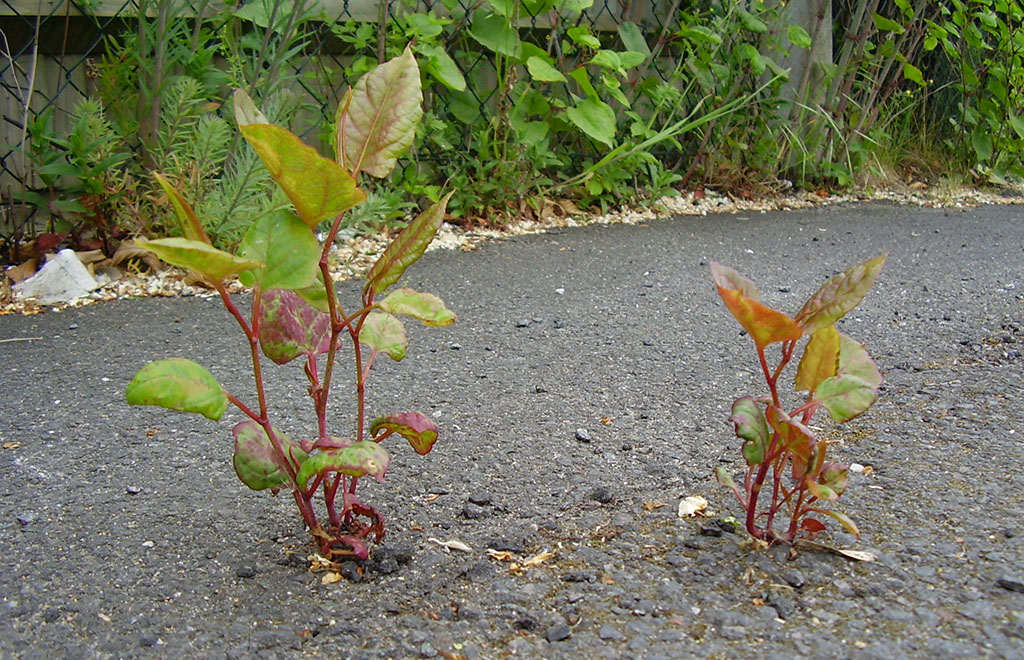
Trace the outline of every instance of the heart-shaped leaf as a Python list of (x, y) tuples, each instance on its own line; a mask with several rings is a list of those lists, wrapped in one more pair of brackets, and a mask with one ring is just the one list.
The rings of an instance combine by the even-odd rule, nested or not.
[(153, 240), (136, 239), (136, 246), (152, 252), (163, 261), (197, 272), (214, 281), (220, 281), (229, 276), (243, 271), (263, 266), (260, 262), (242, 258), (213, 247), (207, 243), (183, 238), (165, 238)]
[(732, 413), (729, 419), (735, 426), (735, 432), (737, 436), (744, 440), (743, 451), (748, 465), (758, 465), (762, 463), (769, 446), (770, 436), (768, 425), (760, 407), (751, 396), (744, 396), (735, 400), (732, 406)]
[(363, 76), (347, 94), (340, 105), (337, 120), (337, 152), (340, 163), (354, 176), (363, 171), (378, 178), (387, 177), (394, 168), (398, 157), (408, 150), (414, 141), (416, 130), (422, 116), (422, 96), (420, 74), (410, 46), (401, 55), (380, 65)]
[(329, 315), (318, 311), (308, 304), (294, 291), (280, 289), (273, 289), (262, 294), (261, 299), (259, 333), (260, 346), (264, 354), (277, 364), (284, 364), (305, 353), (318, 354), (327, 352), (330, 346), (331, 332), (331, 324)]
[(360, 331), (359, 337), (360, 343), (364, 344), (377, 351), (385, 353), (394, 361), (401, 361), (405, 356), (408, 344), (407, 336), (403, 325), (398, 318), (390, 314), (378, 312), (371, 312), (367, 317)]
[(263, 290), (276, 289), (300, 289), (313, 284), (319, 271), (320, 245), (313, 233), (298, 216), (288, 210), (282, 209), (265, 214), (254, 221), (244, 235), (239, 248), (239, 256), (263, 263), (263, 268), (240, 272), (239, 280), (248, 287), (258, 283)]
[(435, 236), (443, 221), (447, 202), (454, 192), (454, 190), (423, 212), (392, 241), (368, 272), (366, 288), (378, 295), (400, 279), (406, 268), (419, 259)]
[[(240, 480), (253, 490), (281, 487), (287, 483), (287, 472), (281, 468), (281, 461), (263, 427), (250, 419), (236, 425), (233, 429), (235, 444), (233, 464), (236, 473)], [(274, 433), (277, 438), (283, 452), (300, 465), (309, 457), (296, 443), (275, 428)]]
[(228, 402), (226, 394), (209, 371), (193, 361), (183, 358), (169, 358), (151, 362), (140, 369), (126, 389), (126, 402), (131, 405), (152, 405), (178, 411), (198, 413), (214, 421), (219, 420), (225, 411)]
[(885, 262), (886, 254), (879, 257), (849, 268), (831, 279), (811, 296), (794, 318), (805, 332), (812, 333), (823, 327), (833, 324), (858, 305), (869, 290)]
[(373, 420), (370, 426), (370, 436), (377, 436), (380, 431), (391, 431), (405, 437), (416, 452), (421, 455), (425, 455), (430, 452), (438, 437), (438, 429), (435, 423), (420, 412), (409, 412), (384, 415)]
[(827, 325), (814, 332), (809, 341), (800, 360), (795, 380), (795, 386), (797, 390), (803, 390), (813, 393), (821, 382), (836, 375), (839, 365), (840, 340), (838, 332), (833, 325)]
[(383, 446), (375, 442), (366, 441), (352, 444), (342, 449), (320, 451), (304, 461), (297, 475), (297, 481), (302, 487), (306, 487), (307, 483), (313, 476), (330, 472), (337, 472), (354, 477), (372, 476), (382, 483), (390, 461), (390, 456)]
[(433, 294), (418, 292), (410, 288), (400, 288), (390, 293), (379, 305), (381, 309), (388, 313), (408, 316), (419, 320), (429, 326), (447, 326), (456, 320), (456, 316), (445, 305), (442, 300)]
[(260, 157), (270, 174), (287, 195), (303, 222), (310, 228), (315, 228), (321, 221), (333, 218), (365, 200), (365, 194), (357, 188), (355, 179), (337, 162), (322, 157), (311, 147), (302, 143), (300, 139), (285, 128), (271, 124), (254, 123), (240, 126), (243, 135)]

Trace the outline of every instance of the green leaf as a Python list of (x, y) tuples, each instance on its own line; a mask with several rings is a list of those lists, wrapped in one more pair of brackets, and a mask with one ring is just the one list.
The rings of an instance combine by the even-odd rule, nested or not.
[(447, 326), (456, 320), (456, 316), (445, 305), (441, 299), (433, 294), (418, 292), (410, 288), (400, 288), (390, 293), (379, 305), (382, 310), (389, 313), (409, 316), (417, 319), (429, 326)]
[(466, 88), (466, 80), (455, 62), (444, 49), (438, 46), (426, 45), (416, 45), (417, 52), (426, 58), (423, 64), (423, 69), (437, 80), (450, 89), (463, 92)]
[(591, 98), (598, 98), (598, 94), (592, 83), (586, 66), (580, 66), (569, 72), (569, 77), (575, 80), (585, 94)]
[(816, 457), (817, 441), (810, 429), (800, 422), (773, 405), (768, 405), (766, 418), (769, 424), (781, 438), (782, 447), (791, 453), (793, 479), (802, 480), (807, 473), (812, 461)]
[(367, 288), (377, 294), (381, 293), (400, 279), (406, 268), (419, 259), (435, 236), (443, 221), (447, 202), (455, 192), (452, 191), (422, 213), (402, 231), (388, 246), (367, 274)]
[(321, 252), (320, 244), (310, 229), (299, 217), (289, 210), (281, 209), (263, 215), (253, 222), (243, 237), (239, 249), (239, 256), (262, 263), (264, 267), (240, 272), (239, 278), (247, 287), (258, 283), (263, 290), (276, 289), (299, 289), (312, 285), (316, 280)]
[(138, 246), (153, 253), (162, 260), (177, 266), (196, 271), (211, 280), (220, 281), (232, 274), (262, 266), (260, 262), (245, 259), (220, 250), (206, 243), (182, 238), (165, 238), (150, 241), (139, 239), (135, 241)]
[(346, 95), (339, 107), (337, 119), (337, 152), (339, 160), (354, 175), (362, 171), (379, 178), (387, 177), (394, 168), (398, 158), (408, 150), (414, 141), (417, 127), (422, 117), (422, 94), (419, 70), (411, 49), (407, 47), (402, 55), (386, 62), (364, 75)]
[[(279, 462), (281, 460), (262, 426), (250, 419), (236, 425), (233, 429), (235, 443), (233, 463), (236, 474), (242, 482), (252, 490), (263, 490), (269, 488), (277, 488), (287, 484), (287, 471), (283, 469)], [(283, 451), (300, 465), (308, 458), (307, 454), (284, 434), (275, 428), (274, 433)]]
[(129, 405), (152, 405), (178, 411), (198, 413), (214, 421), (219, 420), (225, 411), (228, 401), (226, 394), (211, 373), (200, 365), (186, 358), (171, 358), (150, 362), (138, 371), (126, 389), (126, 400)]
[(926, 86), (921, 70), (908, 62), (903, 64), (903, 74), (904, 78), (912, 81), (922, 87)]
[(398, 434), (407, 439), (411, 447), (420, 455), (425, 455), (430, 452), (438, 437), (438, 429), (435, 423), (420, 412), (407, 412), (390, 414), (378, 417), (371, 422), (370, 429), (370, 434), (375, 437), (379, 435), (381, 431), (388, 431)]
[(527, 59), (526, 63), (527, 69), (534, 80), (541, 82), (567, 82), (566, 77), (557, 69), (540, 58), (534, 56)]
[(294, 292), (315, 309), (324, 313), (329, 313), (330, 309), (325, 285), (322, 273), (318, 271), (315, 281), (309, 286), (293, 290)]
[(862, 345), (840, 333), (840, 347), (839, 368), (836, 376), (822, 381), (817, 387), (816, 398), (828, 411), (831, 417), (838, 422), (843, 423), (857, 417), (868, 409), (877, 399), (881, 378), (877, 368)]
[(813, 393), (821, 382), (836, 375), (839, 367), (840, 339), (838, 332), (833, 325), (828, 325), (813, 333), (800, 360), (795, 380), (795, 388)]
[(287, 195), (304, 223), (312, 229), (322, 221), (333, 218), (365, 200), (365, 194), (356, 187), (355, 179), (340, 165), (332, 160), (321, 157), (313, 148), (303, 144), (299, 138), (286, 129), (272, 124), (248, 124), (240, 127), (243, 136), (253, 147), (274, 179)]
[(823, 466), (818, 480), (821, 484), (829, 487), (837, 496), (841, 496), (845, 492), (847, 485), (849, 468), (847, 466), (831, 462), (826, 462)]
[(875, 27), (879, 30), (885, 32), (891, 32), (898, 35), (905, 33), (905, 28), (899, 23), (891, 19), (884, 17), (877, 13), (874, 13), (873, 18)]
[(468, 31), (471, 37), (490, 51), (516, 59), (519, 58), (521, 46), (517, 30), (513, 27), (508, 19), (496, 13), (478, 11), (474, 12)]
[(153, 176), (166, 194), (174, 210), (185, 238), (191, 240), (211, 244), (210, 240), (194, 212), (192, 208), (179, 192), (174, 189), (166, 178), (159, 173), (154, 172)]
[(403, 325), (398, 318), (390, 314), (379, 312), (371, 312), (366, 318), (360, 330), (359, 341), (376, 351), (385, 353), (394, 361), (400, 361), (404, 358), (408, 345), (408, 339)]
[(570, 28), (565, 32), (571, 41), (578, 45), (595, 50), (600, 48), (601, 44), (599, 40), (591, 34), (589, 27), (585, 25), (580, 25)]
[(806, 333), (813, 333), (822, 327), (833, 324), (858, 305), (872, 285), (885, 262), (886, 254), (849, 268), (831, 279), (811, 296), (794, 318)]
[(618, 53), (621, 65), (623, 69), (628, 70), (639, 66), (646, 61), (646, 56), (640, 52), (632, 51), (623, 51)]
[(1009, 113), (1007, 118), (1012, 128), (1019, 138), (1024, 139), (1024, 120), (1018, 114)]
[(275, 289), (264, 292), (261, 297), (259, 332), (259, 340), (262, 353), (277, 364), (284, 364), (303, 354), (318, 354), (325, 353), (330, 349), (331, 324), (329, 315), (319, 311), (308, 304), (295, 292), (281, 289)]
[(806, 50), (811, 48), (812, 44), (812, 39), (806, 29), (799, 25), (794, 24), (787, 27), (787, 39), (793, 44), (798, 47)]
[(557, 0), (556, 6), (561, 14), (566, 12), (579, 14), (593, 6), (594, 0)]
[(711, 261), (710, 267), (713, 281), (725, 305), (760, 348), (772, 343), (799, 339), (804, 332), (792, 318), (759, 302), (760, 293), (755, 285), (732, 268)]
[(626, 50), (641, 53), (645, 58), (651, 54), (650, 49), (644, 36), (637, 24), (631, 21), (627, 21), (619, 24), (617, 30), (621, 41)]
[(297, 481), (300, 486), (305, 488), (309, 479), (316, 475), (332, 472), (337, 472), (354, 477), (372, 476), (382, 483), (390, 461), (389, 453), (379, 443), (367, 441), (355, 443), (340, 449), (322, 451), (311, 456), (303, 462), (297, 476)]
[(614, 143), (616, 128), (616, 117), (613, 109), (605, 103), (596, 97), (589, 96), (574, 106), (565, 110), (566, 117), (578, 128), (591, 138), (612, 148)]
[(826, 485), (816, 482), (809, 474), (805, 479), (805, 484), (812, 495), (820, 500), (836, 500), (840, 496), (835, 491)]
[(596, 52), (590, 61), (590, 63), (598, 66), (616, 71), (622, 69), (622, 63), (619, 54), (615, 51), (603, 49)]
[(767, 25), (753, 14), (745, 9), (739, 8), (738, 11), (738, 15), (743, 28), (749, 31), (757, 34), (761, 34), (767, 31)]
[(974, 128), (971, 135), (973, 148), (975, 152), (978, 163), (983, 163), (991, 158), (993, 151), (993, 143), (992, 136), (987, 127), (984, 123), (978, 123)]
[(732, 414), (728, 420), (734, 424), (736, 436), (744, 440), (743, 451), (748, 465), (759, 465), (764, 461), (770, 440), (770, 434), (767, 422), (761, 408), (751, 396), (745, 396), (735, 400), (732, 406)]
[(715, 469), (715, 477), (719, 484), (733, 490), (737, 497), (742, 497), (738, 486), (726, 467), (720, 466)]

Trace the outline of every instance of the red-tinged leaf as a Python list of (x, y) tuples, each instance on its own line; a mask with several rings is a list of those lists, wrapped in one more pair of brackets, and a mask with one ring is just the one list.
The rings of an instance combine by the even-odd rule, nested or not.
[(736, 270), (728, 266), (712, 261), (710, 267), (713, 282), (717, 287), (727, 289), (732, 289), (740, 291), (749, 299), (760, 302), (761, 298), (761, 294), (758, 288), (754, 282), (743, 276)]
[(734, 424), (736, 436), (744, 440), (743, 451), (748, 465), (758, 465), (763, 462), (770, 440), (770, 434), (767, 422), (759, 404), (758, 405), (752, 397), (746, 396), (734, 400), (729, 421)]
[(360, 330), (359, 341), (377, 351), (385, 353), (394, 361), (401, 361), (405, 356), (408, 345), (408, 339), (403, 325), (398, 318), (390, 314), (375, 311), (369, 314)]
[(793, 478), (799, 481), (807, 474), (813, 460), (817, 454), (817, 441), (810, 429), (775, 406), (769, 405), (767, 409), (767, 421), (781, 438), (782, 446), (792, 454)]
[(299, 217), (289, 210), (282, 209), (265, 214), (254, 221), (244, 235), (239, 248), (239, 256), (263, 263), (263, 268), (240, 272), (239, 280), (248, 287), (258, 283), (263, 290), (278, 289), (301, 289), (312, 285), (320, 272), (319, 265), (321, 247), (315, 236)]
[(815, 331), (809, 341), (800, 360), (795, 380), (795, 388), (813, 393), (821, 382), (836, 375), (839, 365), (840, 340), (838, 332), (833, 325), (828, 325)]
[(395, 166), (398, 157), (408, 150), (415, 138), (416, 130), (422, 116), (422, 97), (420, 73), (410, 45), (402, 55), (380, 65), (363, 76), (347, 94), (340, 105), (337, 120), (337, 152), (339, 161), (354, 176), (363, 171), (378, 178), (387, 177)]
[[(233, 463), (236, 474), (243, 483), (253, 490), (261, 490), (269, 488), (277, 488), (287, 484), (287, 470), (282, 469), (281, 458), (274, 449), (273, 445), (262, 426), (251, 420), (247, 420), (236, 425), (233, 429), (235, 444)], [(299, 446), (278, 430), (273, 429), (283, 452), (300, 465), (309, 457)]]
[(315, 309), (307, 303), (296, 293), (288, 290), (274, 289), (262, 294), (261, 299), (259, 333), (260, 346), (264, 354), (277, 364), (284, 364), (305, 353), (319, 354), (329, 351), (331, 332), (330, 316)]
[(393, 240), (367, 274), (366, 288), (378, 295), (400, 279), (406, 268), (419, 259), (435, 236), (443, 221), (447, 202), (455, 191), (452, 191), (422, 213)]
[(859, 539), (860, 535), (859, 530), (856, 525), (850, 517), (840, 512), (817, 508), (811, 508), (807, 511), (813, 511), (830, 517), (836, 520), (849, 532)]
[(828, 487), (840, 497), (846, 490), (848, 478), (848, 466), (832, 462), (825, 462), (818, 478), (819, 483)]
[(390, 293), (378, 306), (387, 313), (409, 316), (418, 320), (429, 326), (447, 326), (456, 320), (456, 316), (445, 305), (442, 300), (433, 294), (418, 292), (410, 288), (400, 288)]
[(840, 333), (840, 345), (839, 368), (836, 376), (822, 381), (817, 387), (816, 398), (828, 411), (831, 417), (837, 422), (844, 423), (862, 414), (877, 400), (879, 387), (881, 383), (881, 374), (862, 345)]
[(254, 123), (240, 126), (242, 134), (257, 152), (270, 174), (290, 199), (302, 221), (312, 229), (323, 220), (333, 218), (365, 200), (365, 194), (356, 187), (355, 179), (335, 161), (321, 157), (313, 148), (301, 142), (299, 138), (286, 129), (275, 125)]
[(420, 455), (425, 455), (430, 452), (438, 437), (438, 427), (431, 419), (419, 412), (409, 412), (384, 415), (373, 420), (370, 426), (370, 436), (376, 436), (382, 431), (389, 431), (397, 433), (407, 439), (411, 447)]
[(150, 241), (138, 239), (135, 242), (138, 247), (149, 251), (165, 262), (198, 272), (210, 280), (220, 281), (229, 276), (244, 271), (262, 266), (261, 262), (241, 258), (213, 247), (207, 243), (181, 238), (164, 238)]
[(138, 371), (126, 389), (126, 402), (131, 405), (152, 405), (178, 411), (198, 413), (214, 421), (219, 420), (225, 411), (228, 402), (226, 394), (211, 373), (196, 362), (183, 358), (170, 358), (150, 362)]
[(808, 300), (794, 318), (806, 332), (813, 333), (819, 329), (832, 324), (858, 305), (870, 288), (885, 262), (886, 254), (849, 268), (827, 282)]
[(812, 536), (826, 529), (825, 525), (821, 522), (812, 518), (805, 518), (801, 521), (800, 528), (810, 533)]
[(342, 449), (320, 451), (304, 461), (296, 477), (299, 485), (305, 488), (309, 479), (316, 475), (335, 472), (358, 478), (370, 475), (382, 483), (390, 462), (390, 456), (383, 446), (374, 441), (354, 443)]
[(183, 235), (186, 239), (211, 244), (210, 240), (194, 212), (192, 208), (179, 192), (174, 189), (166, 178), (159, 173), (154, 172), (153, 175), (167, 196), (175, 212), (182, 230)]

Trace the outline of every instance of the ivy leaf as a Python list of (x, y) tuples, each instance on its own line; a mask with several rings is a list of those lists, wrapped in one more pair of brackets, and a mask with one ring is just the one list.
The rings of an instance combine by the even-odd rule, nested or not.
[(255, 123), (239, 126), (243, 135), (260, 157), (272, 177), (287, 195), (304, 223), (314, 229), (321, 221), (333, 218), (365, 200), (365, 193), (358, 189), (354, 178), (337, 162), (323, 157), (285, 128), (276, 125)]
[[(233, 463), (236, 474), (242, 482), (252, 490), (261, 490), (280, 487), (287, 484), (287, 473), (279, 463), (280, 459), (263, 427), (250, 419), (236, 425), (233, 429), (235, 444)], [(273, 429), (283, 451), (300, 465), (309, 457), (299, 446), (278, 430)]]
[(456, 320), (456, 316), (445, 305), (441, 299), (433, 294), (418, 292), (410, 288), (400, 288), (390, 293), (379, 305), (382, 310), (389, 313), (409, 316), (418, 320), (429, 326), (447, 326)]
[(735, 400), (732, 406), (732, 413), (729, 419), (735, 426), (735, 435), (744, 440), (743, 451), (748, 465), (759, 465), (764, 461), (770, 440), (769, 428), (761, 408), (751, 396), (744, 396)]
[(357, 478), (370, 475), (382, 483), (390, 462), (390, 456), (383, 446), (375, 442), (366, 441), (352, 444), (340, 449), (320, 451), (306, 459), (302, 464), (296, 478), (300, 487), (305, 488), (309, 479), (316, 475), (332, 472), (337, 472)]
[(378, 417), (371, 422), (370, 429), (371, 436), (377, 436), (380, 431), (389, 431), (397, 433), (407, 439), (411, 447), (420, 455), (425, 455), (430, 452), (438, 437), (438, 428), (434, 422), (421, 413), (416, 412), (390, 414)]
[(128, 405), (152, 405), (183, 412), (198, 413), (214, 421), (219, 420), (225, 411), (228, 401), (222, 388), (206, 368), (186, 358), (169, 358), (150, 362), (138, 371), (126, 389), (125, 395)]
[(811, 296), (794, 318), (806, 333), (813, 333), (822, 327), (833, 324), (858, 305), (872, 285), (885, 262), (886, 254), (851, 267), (831, 279)]
[(263, 293), (261, 297), (259, 336), (261, 350), (268, 358), (278, 364), (284, 364), (303, 354), (320, 354), (329, 351), (331, 335), (330, 315), (318, 311), (303, 300), (297, 293), (288, 290), (274, 289)]
[(368, 272), (366, 288), (378, 295), (400, 279), (406, 268), (419, 259), (435, 236), (443, 221), (447, 202), (455, 192), (452, 191), (422, 213), (400, 233), (388, 246)]
[(348, 92), (339, 107), (337, 118), (337, 137), (336, 148), (339, 161), (354, 176), (363, 171), (377, 178), (387, 177), (394, 168), (398, 157), (407, 151), (413, 143), (418, 125), (422, 116), (422, 94), (419, 70), (411, 49), (407, 47), (403, 54), (380, 65), (363, 76)]
[(263, 263), (262, 268), (240, 272), (239, 278), (247, 287), (259, 282), (262, 289), (300, 289), (313, 284), (319, 271), (320, 245), (313, 233), (298, 216), (288, 210), (282, 209), (263, 215), (251, 224), (242, 239), (239, 249), (239, 256)]
[(163, 261), (194, 271), (213, 281), (220, 281), (232, 274), (262, 266), (260, 262), (242, 258), (215, 248), (204, 242), (175, 237), (152, 240), (137, 239), (135, 243), (139, 247), (152, 252)]
[(398, 318), (390, 314), (379, 312), (371, 312), (366, 318), (360, 330), (359, 339), (360, 343), (368, 346), (374, 350), (385, 353), (394, 361), (401, 361), (405, 356), (408, 345), (408, 341), (404, 327)]

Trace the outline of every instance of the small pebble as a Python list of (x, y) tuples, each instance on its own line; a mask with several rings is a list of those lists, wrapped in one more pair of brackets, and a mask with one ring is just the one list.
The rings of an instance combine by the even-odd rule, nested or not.
[(604, 486), (600, 486), (592, 490), (589, 498), (602, 504), (608, 504), (614, 501), (614, 496), (611, 490)]
[(237, 567), (235, 571), (236, 576), (240, 578), (252, 578), (256, 576), (257, 571), (254, 565), (244, 564)]
[(141, 487), (131, 485), (126, 487), (126, 493), (130, 495), (136, 495), (142, 492)]
[(492, 504), (492, 495), (488, 492), (474, 492), (468, 497), (468, 501), (473, 504), (480, 506), (488, 506)]
[(1010, 577), (1000, 577), (997, 581), (998, 586), (1010, 591), (1024, 593), (1024, 581)]
[(578, 442), (588, 443), (592, 441), (592, 437), (588, 431), (584, 428), (578, 428), (575, 432), (575, 437)]
[(548, 628), (545, 634), (545, 638), (550, 642), (562, 641), (571, 636), (572, 630), (568, 624), (564, 623), (558, 623)]

